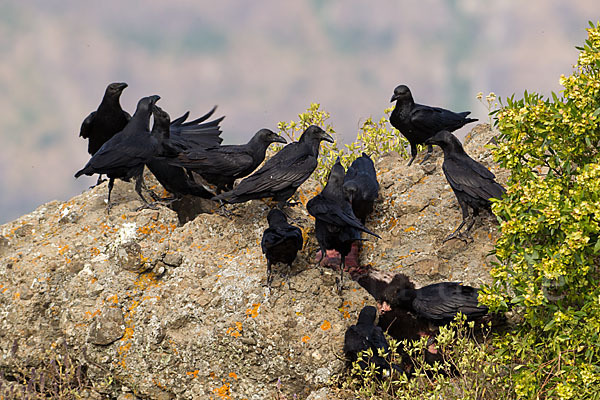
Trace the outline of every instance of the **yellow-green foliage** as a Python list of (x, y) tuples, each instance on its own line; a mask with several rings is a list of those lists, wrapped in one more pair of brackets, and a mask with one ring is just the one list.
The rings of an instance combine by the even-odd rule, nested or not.
[(538, 94), (525, 93), (522, 99), (509, 98), (506, 105), (496, 113), (497, 125), (501, 133), (494, 155), (501, 166), (510, 169), (511, 177), (504, 200), (493, 204), (493, 211), (501, 221), (501, 236), (496, 245), (496, 255), (501, 262), (491, 271), (495, 282), (480, 299), (493, 309), (504, 310), (510, 303), (525, 321), (517, 330), (499, 338), (497, 342), (505, 363), (517, 365), (514, 372), (517, 395), (522, 398), (600, 398), (600, 388), (600, 123), (600, 25), (590, 24), (589, 36), (580, 53), (574, 72), (569, 77), (562, 76), (559, 81), (564, 88), (560, 96), (553, 93), (550, 99), (544, 99)]
[(360, 360), (369, 358), (372, 354), (371, 350), (359, 355), (359, 360), (353, 364), (350, 377), (342, 385), (351, 390), (363, 399), (386, 400), (411, 400), (415, 399), (434, 400), (442, 399), (447, 400), (459, 399), (474, 400), (510, 399), (514, 398), (510, 379), (503, 379), (510, 370), (499, 362), (499, 358), (489, 346), (489, 341), (487, 336), (488, 328), (483, 326), (483, 333), (474, 336), (473, 322), (466, 323), (464, 315), (459, 315), (449, 326), (441, 327), (437, 339), (436, 348), (443, 356), (442, 362), (429, 365), (424, 360), (424, 352), (427, 347), (427, 337), (415, 342), (403, 341), (399, 343), (389, 338), (390, 346), (390, 354), (384, 355), (391, 364), (400, 364), (399, 348), (404, 350), (414, 366), (414, 374), (409, 378), (405, 374), (394, 371), (380, 379), (377, 378), (374, 363), (362, 370), (359, 365)]
[(307, 127), (311, 125), (318, 125), (335, 138), (335, 143), (324, 142), (321, 146), (319, 159), (317, 168), (315, 172), (317, 179), (323, 185), (325, 184), (330, 170), (339, 156), (342, 164), (346, 168), (364, 152), (373, 158), (381, 155), (390, 151), (396, 151), (406, 158), (408, 142), (398, 131), (390, 125), (389, 118), (392, 108), (384, 110), (386, 115), (377, 122), (370, 117), (360, 127), (356, 140), (352, 143), (341, 146), (333, 128), (327, 121), (330, 117), (329, 113), (320, 109), (320, 104), (312, 103), (306, 112), (298, 115), (300, 121), (281, 122), (277, 125), (281, 135), (287, 136), (290, 141), (296, 141)]

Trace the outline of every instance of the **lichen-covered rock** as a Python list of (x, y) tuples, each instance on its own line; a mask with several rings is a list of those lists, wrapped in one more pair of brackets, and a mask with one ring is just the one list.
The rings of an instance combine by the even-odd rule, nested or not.
[(108, 345), (123, 337), (125, 330), (125, 325), (122, 311), (118, 308), (107, 308), (102, 310), (98, 316), (96, 316), (90, 327), (89, 336), (88, 341), (93, 344), (100, 345)]
[[(47, 356), (46, 350), (63, 341), (102, 393), (113, 398), (192, 399), (200, 398), (265, 399), (280, 391), (289, 397), (334, 398), (335, 389), (317, 390), (344, 368), (342, 348), (345, 329), (355, 322), (360, 308), (375, 301), (353, 281), (340, 297), (335, 291), (336, 272), (326, 269), (322, 275), (313, 261), (317, 250), (313, 220), (301, 205), (289, 210), (291, 218), (302, 230), (307, 242), (293, 266), (289, 287), (285, 285), (276, 266), (272, 290), (264, 288), (266, 263), (259, 246), (269, 207), (260, 201), (227, 207), (233, 215), (197, 212), (216, 210), (216, 205), (205, 200), (185, 216), (168, 209), (134, 211), (140, 204), (131, 184), (117, 181), (111, 198), (116, 202), (109, 215), (106, 211), (106, 183), (65, 202), (51, 202), (0, 228), (0, 371), (8, 372), (39, 365)], [(440, 243), (460, 223), (461, 215), (457, 203), (441, 171), (442, 153), (437, 149), (431, 163), (406, 167), (406, 161), (393, 153), (375, 160), (382, 189), (374, 214), (366, 224), (383, 238), (364, 242), (362, 261), (384, 271), (408, 273), (420, 285), (444, 279), (459, 280), (475, 285), (489, 280), (490, 252), (497, 234), (493, 217), (476, 222), (473, 232), (475, 242), (466, 244), (458, 240)], [(493, 136), (487, 127), (481, 125), (471, 132), (466, 150), (475, 158), (491, 167), (491, 158), (483, 147)], [(304, 204), (320, 190), (312, 178), (302, 186), (297, 198)], [(505, 177), (494, 168), (501, 181)]]

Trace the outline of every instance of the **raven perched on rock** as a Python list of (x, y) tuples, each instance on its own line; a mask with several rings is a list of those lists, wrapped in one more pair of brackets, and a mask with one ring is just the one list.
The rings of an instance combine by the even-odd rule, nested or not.
[[(477, 121), (477, 119), (467, 118), (470, 112), (465, 112), (457, 113), (441, 108), (416, 104), (408, 87), (404, 85), (400, 85), (394, 89), (394, 93), (390, 101), (396, 101), (396, 105), (390, 117), (390, 123), (404, 135), (409, 142), (411, 147), (411, 158), (408, 164), (410, 166), (414, 160), (417, 154), (417, 145), (424, 144), (426, 140), (442, 130), (454, 131), (471, 122)], [(432, 146), (429, 144), (427, 153), (422, 162), (425, 162), (430, 156), (432, 152)]]
[[(107, 140), (122, 130), (131, 118), (130, 114), (123, 110), (120, 104), (120, 97), (123, 91), (128, 85), (125, 83), (112, 83), (107, 86), (102, 100), (96, 111), (91, 112), (83, 121), (80, 130), (80, 137), (88, 140), (88, 153), (93, 156)], [(97, 184), (102, 181), (100, 174)]]
[(352, 205), (352, 209), (354, 213), (361, 221), (364, 225), (367, 216), (373, 211), (374, 202), (378, 196), (379, 186), (373, 162), (368, 155), (363, 152), (361, 157), (357, 158), (348, 169), (345, 176), (343, 186), (343, 190), (346, 196)]
[(286, 215), (280, 209), (272, 209), (267, 216), (269, 227), (264, 231), (261, 243), (262, 250), (267, 259), (267, 285), (269, 289), (272, 282), (272, 275), (271, 268), (272, 264), (283, 263), (287, 264), (287, 269), (286, 280), (289, 285), (289, 277), (291, 266), (296, 257), (298, 251), (302, 250), (303, 242), (302, 232), (298, 227), (288, 224)]
[(318, 126), (311, 125), (304, 132), (298, 141), (288, 144), (271, 158), (256, 172), (242, 180), (233, 190), (220, 194), (212, 199), (229, 203), (240, 203), (255, 199), (271, 198), (283, 206), (305, 180), (310, 176), (317, 166), (317, 161), (321, 141), (335, 142), (333, 138)]
[(286, 143), (285, 139), (268, 129), (260, 129), (247, 144), (239, 145), (225, 145), (207, 149), (195, 149), (180, 153), (176, 158), (170, 161), (171, 164), (186, 168), (199, 174), (208, 182), (217, 186), (217, 194), (224, 190), (231, 190), (236, 179), (244, 177), (253, 172), (264, 160), (267, 149), (272, 142)]
[(482, 165), (466, 154), (461, 143), (454, 135), (447, 131), (440, 131), (425, 142), (430, 145), (435, 144), (440, 146), (444, 153), (444, 158), (442, 169), (457, 198), (462, 211), (463, 220), (456, 230), (443, 241), (447, 241), (457, 236), (469, 216), (469, 206), (473, 211), (472, 219), (467, 228), (467, 234), (472, 227), (480, 209), (490, 209), (490, 198), (500, 199), (505, 192), (504, 188), (495, 181), (495, 175)]
[(346, 199), (343, 192), (343, 185), (345, 172), (339, 158), (331, 169), (327, 184), (319, 194), (307, 202), (306, 209), (315, 219), (315, 234), (324, 257), (327, 250), (334, 249), (339, 252), (341, 257), (340, 276), (338, 283), (338, 291), (343, 290), (343, 274), (345, 266), (345, 257), (350, 253), (353, 242), (361, 239), (361, 232), (365, 232), (379, 238), (379, 236), (367, 229), (353, 213), (351, 204)]
[(75, 174), (75, 179), (82, 175), (105, 174), (109, 177), (108, 192), (108, 202), (107, 211), (109, 212), (112, 205), (110, 201), (110, 195), (116, 178), (128, 181), (132, 178), (136, 179), (135, 190), (146, 205), (149, 205), (141, 193), (144, 165), (148, 162), (157, 154), (158, 146), (158, 141), (150, 134), (149, 123), (153, 105), (159, 100), (159, 96), (155, 95), (143, 98), (138, 102), (136, 111), (123, 130), (117, 133), (102, 145), (98, 151), (93, 155), (84, 168)]
[(437, 325), (441, 325), (451, 322), (460, 311), (469, 321), (481, 317), (488, 313), (488, 307), (478, 304), (479, 289), (464, 285), (457, 282), (444, 282), (428, 285), (417, 289), (407, 276), (403, 274), (396, 274), (378, 299), (381, 303), (383, 313), (392, 309), (400, 309), (414, 313), (418, 317), (423, 318)]
[(358, 353), (371, 349), (373, 354), (372, 358), (364, 360), (360, 364), (361, 369), (366, 369), (370, 363), (379, 368), (379, 375), (384, 370), (390, 370), (390, 365), (383, 357), (379, 355), (379, 349), (382, 349), (384, 353), (389, 353), (389, 346), (381, 328), (375, 325), (375, 321), (377, 314), (376, 308), (372, 306), (366, 306), (361, 311), (358, 318), (357, 324), (351, 326), (346, 330), (343, 350), (350, 361), (355, 362), (358, 358)]
[[(164, 188), (175, 196), (175, 200), (181, 198), (182, 195), (191, 195), (209, 199), (215, 195), (203, 186), (191, 179), (183, 168), (170, 165), (167, 158), (155, 156), (149, 161), (146, 164), (152, 173)], [(160, 155), (173, 151), (169, 148), (170, 144), (170, 119), (169, 114), (154, 104), (152, 112), (154, 117), (154, 123), (151, 134), (158, 142), (157, 154)]]

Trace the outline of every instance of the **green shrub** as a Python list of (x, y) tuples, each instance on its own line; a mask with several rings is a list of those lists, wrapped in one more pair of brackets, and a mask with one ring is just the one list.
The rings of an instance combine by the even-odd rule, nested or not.
[(386, 115), (376, 122), (369, 116), (361, 126), (355, 141), (342, 147), (333, 128), (327, 121), (330, 117), (329, 113), (320, 109), (320, 104), (312, 103), (306, 112), (298, 115), (300, 121), (281, 122), (277, 125), (281, 135), (286, 136), (290, 142), (298, 140), (303, 131), (310, 125), (318, 125), (335, 138), (335, 142), (330, 144), (325, 142), (321, 145), (319, 160), (315, 173), (318, 181), (323, 185), (325, 184), (330, 170), (339, 156), (342, 163), (346, 169), (356, 158), (360, 157), (363, 151), (373, 158), (384, 154), (390, 151), (396, 151), (406, 159), (408, 142), (389, 122), (389, 118), (392, 108), (384, 110)]
[(521, 398), (600, 398), (600, 390), (600, 150), (600, 26), (590, 23), (589, 36), (580, 53), (575, 69), (570, 76), (559, 78), (564, 91), (546, 100), (536, 93), (525, 93), (522, 99), (509, 98), (496, 115), (496, 122), (501, 134), (494, 155), (497, 161), (511, 172), (507, 193), (504, 199), (493, 204), (493, 210), (501, 222), (501, 235), (496, 245), (496, 255), (500, 262), (491, 271), (495, 282), (480, 300), (495, 310), (505, 310), (511, 305), (524, 321), (516, 330), (498, 338), (495, 343), (506, 365), (515, 365), (513, 377), (517, 395)]

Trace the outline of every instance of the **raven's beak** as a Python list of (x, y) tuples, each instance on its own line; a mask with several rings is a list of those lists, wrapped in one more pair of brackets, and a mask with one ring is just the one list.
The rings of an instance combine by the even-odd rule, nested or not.
[(152, 95), (154, 96), (150, 96), (151, 102), (152, 106), (153, 105), (159, 100), (160, 100), (160, 96), (156, 95)]
[(392, 102), (398, 99), (399, 96), (395, 94), (391, 97), (390, 103), (391, 102)]
[(119, 83), (118, 85), (118, 89), (122, 91), (123, 90), (128, 87), (128, 84), (123, 82), (124, 83)]
[(277, 135), (273, 140), (273, 142), (286, 144), (287, 142), (285, 138), (279, 135)]
[(321, 135), (322, 140), (332, 143), (334, 143), (334, 138), (330, 135), (324, 131), (323, 131)]

